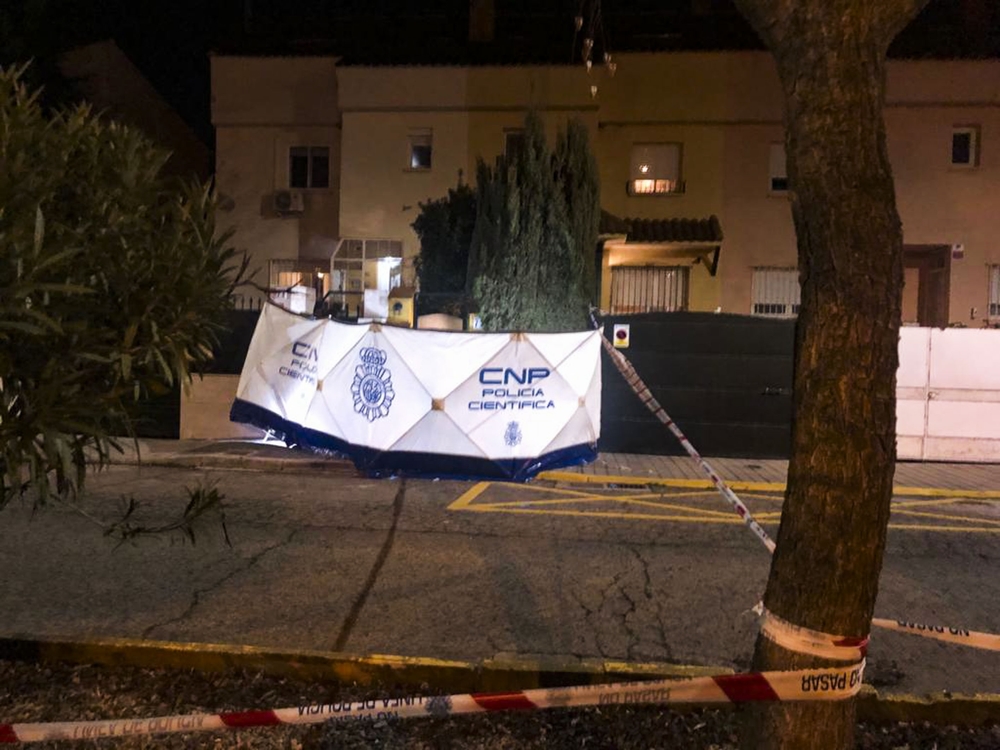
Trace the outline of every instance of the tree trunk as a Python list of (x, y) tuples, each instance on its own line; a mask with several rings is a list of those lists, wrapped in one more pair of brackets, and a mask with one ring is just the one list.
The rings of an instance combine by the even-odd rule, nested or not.
[[(895, 393), (902, 286), (902, 234), (886, 146), (883, 116), (886, 52), (889, 42), (927, 0), (735, 0), (774, 54), (785, 99), (786, 148), (792, 210), (797, 234), (802, 303), (796, 329), (792, 451), (780, 529), (764, 601), (767, 609), (793, 624), (834, 635), (867, 636), (877, 593), (889, 516), (895, 457)], [(855, 709), (852, 701), (760, 704), (746, 711), (745, 748), (853, 748)], [(788, 651), (758, 636), (753, 670), (784, 670), (828, 666), (834, 663)]]

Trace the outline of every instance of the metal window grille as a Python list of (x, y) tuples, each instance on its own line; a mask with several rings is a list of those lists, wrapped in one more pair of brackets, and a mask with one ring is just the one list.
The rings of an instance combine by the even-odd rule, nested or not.
[(627, 314), (686, 310), (688, 302), (688, 267), (639, 267), (617, 266), (612, 268), (610, 305), (612, 314)]
[(989, 266), (989, 284), (988, 309), (990, 318), (1000, 318), (1000, 264)]
[(791, 268), (771, 268), (763, 267), (753, 269), (752, 290), (752, 314), (773, 317), (794, 317), (799, 313), (800, 303), (800, 289), (797, 269)]

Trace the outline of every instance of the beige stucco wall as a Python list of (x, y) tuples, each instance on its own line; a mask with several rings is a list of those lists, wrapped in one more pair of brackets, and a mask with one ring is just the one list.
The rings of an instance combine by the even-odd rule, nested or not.
[[(237, 204), (229, 216), (239, 222), (240, 239), (255, 246), (263, 257), (325, 256), (335, 236), (402, 240), (408, 260), (418, 251), (411, 225), (420, 202), (443, 196), (461, 174), (472, 183), (477, 156), (491, 162), (503, 146), (503, 129), (519, 127), (529, 106), (541, 112), (551, 137), (568, 116), (581, 115), (592, 130), (602, 183), (602, 207), (620, 216), (650, 218), (720, 218), (724, 238), (717, 277), (710, 277), (703, 266), (691, 266), (690, 309), (749, 313), (754, 266), (793, 266), (797, 259), (789, 199), (768, 193), (769, 144), (783, 142), (782, 97), (773, 62), (766, 52), (616, 54), (617, 72), (612, 79), (601, 65), (588, 75), (582, 66), (336, 68), (332, 58), (213, 58), (213, 115), (219, 131), (219, 187), (232, 190)], [(892, 61), (888, 74), (887, 137), (906, 244), (963, 244), (965, 257), (951, 261), (950, 321), (971, 324), (970, 307), (981, 320), (986, 303), (986, 265), (1000, 262), (998, 192), (1000, 180), (1000, 61)], [(309, 219), (266, 219), (259, 214), (261, 198), (282, 184), (286, 147), (295, 140), (329, 138), (341, 145), (340, 188), (309, 196)], [(631, 146), (640, 142), (682, 142), (683, 195), (629, 197), (626, 191)], [(981, 162), (977, 169), (953, 169), (949, 160), (952, 126), (977, 125), (981, 133)], [(433, 134), (433, 169), (411, 172), (407, 164), (407, 134), (414, 128), (430, 128)], [(412, 282), (412, 265), (407, 265), (405, 283)]]
[[(443, 196), (457, 184), (459, 171), (467, 169), (468, 114), (460, 111), (424, 111), (392, 112), (344, 112), (344, 121), (340, 217), (340, 231), (344, 237), (401, 240), (404, 248), (404, 284), (412, 283), (412, 260), (418, 249), (416, 236), (410, 226), (419, 212), (419, 203)], [(412, 128), (430, 129), (433, 137), (432, 168), (428, 170), (410, 170), (408, 162), (408, 135)]]
[[(216, 130), (216, 182), (225, 207), (219, 218), (221, 227), (235, 226), (235, 245), (252, 253), (251, 267), (260, 270), (255, 280), (264, 287), (268, 284), (268, 261), (276, 259), (317, 259), (327, 262), (339, 239), (340, 147), (340, 122), (335, 61), (333, 57), (267, 58), (212, 56), (212, 115)], [(288, 159), (291, 146), (327, 146), (330, 150), (330, 187), (298, 189), (303, 194), (305, 210), (301, 215), (280, 216), (273, 210), (271, 201), (276, 190), (289, 189)]]
[[(442, 197), (460, 180), (474, 184), (477, 158), (482, 158), (490, 165), (503, 148), (505, 129), (521, 127), (529, 106), (539, 111), (551, 140), (569, 116), (579, 115), (596, 134), (596, 110), (585, 72), (575, 67), (391, 68), (344, 67), (338, 70), (340, 99), (343, 120), (340, 230), (343, 237), (401, 240), (404, 248), (404, 284), (413, 283), (413, 260), (420, 246), (411, 226), (422, 202)], [(432, 169), (412, 171), (408, 164), (408, 134), (416, 129), (432, 132)]]
[[(794, 237), (787, 200), (768, 195), (769, 146), (783, 139), (780, 90), (771, 57), (763, 53), (733, 53), (617, 54), (617, 74), (600, 88), (598, 157), (602, 183), (602, 207), (619, 216), (649, 219), (719, 217), (725, 237), (716, 277), (710, 276), (705, 265), (691, 265), (690, 258), (676, 258), (676, 265), (690, 265), (689, 309), (699, 311), (749, 312), (751, 265), (794, 265)], [(629, 196), (627, 192), (631, 148), (636, 143), (681, 143), (681, 174), (686, 190), (681, 194)], [(648, 252), (633, 255), (629, 262), (640, 264), (653, 261)], [(603, 278), (602, 302), (606, 305), (610, 294), (610, 277)]]
[[(963, 257), (951, 259), (949, 322), (981, 326), (986, 316), (987, 292), (987, 265), (1000, 263), (1000, 149), (1000, 61), (964, 61), (942, 62), (912, 61), (892, 64), (889, 77), (889, 105), (885, 111), (889, 149), (906, 244), (963, 245)], [(950, 162), (952, 128), (974, 124), (980, 128), (980, 162), (977, 168), (953, 167)]]

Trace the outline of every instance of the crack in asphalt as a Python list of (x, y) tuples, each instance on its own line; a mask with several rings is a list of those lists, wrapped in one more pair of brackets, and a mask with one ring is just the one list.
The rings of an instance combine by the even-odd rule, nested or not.
[(361, 591), (351, 608), (342, 625), (333, 647), (333, 651), (342, 651), (350, 637), (369, 595), (375, 584), (393, 545), (398, 523), (402, 510), (406, 487), (405, 479), (401, 479), (399, 488), (393, 501), (393, 513), (390, 527), (385, 540)]
[(191, 615), (201, 602), (202, 596), (211, 593), (239, 574), (247, 571), (254, 566), (266, 555), (274, 550), (287, 545), (292, 541), (298, 530), (292, 530), (284, 540), (263, 549), (252, 556), (242, 565), (232, 570), (205, 588), (198, 589), (193, 593), (191, 601), (185, 611), (176, 617), (148, 626), (142, 633), (142, 638), (148, 638), (154, 630), (183, 621)]
[(664, 654), (663, 658), (669, 661), (673, 658), (667, 635), (667, 631), (663, 616), (663, 606), (661, 601), (654, 596), (648, 562), (636, 546), (629, 546), (630, 550), (641, 564), (644, 581), (644, 593), (647, 599), (655, 604), (655, 617), (659, 639), (659, 645)]
[(591, 628), (594, 634), (595, 645), (602, 658), (609, 658), (607, 653), (602, 644), (600, 633), (591, 618), (596, 612), (586, 605), (578, 594), (575, 591), (570, 593), (572, 597), (584, 612), (585, 620)]
[(621, 580), (626, 576), (624, 571), (615, 576), (614, 583), (621, 597), (625, 601), (627, 606), (621, 613), (621, 618), (622, 626), (628, 638), (625, 650), (626, 659), (631, 660), (634, 658), (634, 649), (639, 645), (639, 637), (631, 626), (630, 619), (637, 611), (637, 604), (635, 600), (628, 592), (626, 586)]

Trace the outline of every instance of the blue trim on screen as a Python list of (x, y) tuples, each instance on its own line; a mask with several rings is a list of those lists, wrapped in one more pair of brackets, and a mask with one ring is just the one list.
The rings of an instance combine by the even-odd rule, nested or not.
[(543, 471), (589, 463), (597, 458), (597, 443), (571, 446), (535, 457), (518, 459), (492, 459), (422, 452), (398, 451), (382, 451), (352, 444), (328, 434), (293, 423), (264, 408), (241, 399), (236, 399), (231, 407), (230, 421), (249, 424), (275, 433), (288, 445), (311, 451), (348, 457), (362, 473), (374, 477), (397, 476), (430, 477), (467, 480), (472, 479), (494, 479), (525, 482)]

